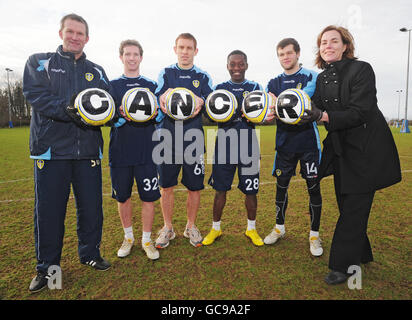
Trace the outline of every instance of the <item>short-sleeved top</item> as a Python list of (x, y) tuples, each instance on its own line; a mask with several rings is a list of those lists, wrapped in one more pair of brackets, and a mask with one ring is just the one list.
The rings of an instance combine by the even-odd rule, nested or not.
[[(213, 91), (212, 81), (210, 76), (204, 71), (195, 66), (189, 69), (182, 69), (176, 64), (174, 64), (161, 70), (158, 79), (158, 87), (156, 91), (156, 96), (159, 97), (170, 88), (183, 87), (190, 90), (199, 97), (206, 100), (208, 95)], [(168, 129), (170, 131), (173, 141), (173, 149), (174, 151), (175, 128), (175, 120), (167, 116), (159, 108), (159, 113), (156, 119), (159, 123), (158, 128)], [(202, 120), (202, 112), (199, 112), (199, 114), (192, 118), (183, 121), (183, 135), (188, 130), (193, 128), (201, 130), (203, 133)], [(185, 148), (195, 140), (193, 139), (189, 141), (183, 140), (183, 147)]]
[[(276, 150), (295, 153), (308, 152), (316, 149), (321, 150), (319, 134), (316, 122), (299, 125), (293, 125), (287, 124), (278, 119), (276, 121), (277, 128), (276, 133)], [(301, 68), (295, 73), (290, 75), (283, 73), (275, 78), (270, 80), (265, 91), (273, 93), (277, 97), (284, 91), (287, 89), (296, 88), (301, 89), (307, 93), (311, 98), (314, 93), (316, 86), (317, 73), (311, 70)]]
[[(109, 165), (112, 167), (120, 167), (153, 163), (152, 156), (152, 152), (156, 142), (153, 141), (152, 136), (155, 129), (155, 120), (142, 123), (127, 121), (120, 127), (112, 127), (110, 134), (109, 157)], [(117, 111), (121, 104), (124, 94), (130, 89), (138, 87), (149, 89), (153, 93), (155, 93), (157, 86), (156, 82), (143, 76), (132, 78), (122, 76), (110, 82), (113, 92), (113, 98), (116, 104)]]

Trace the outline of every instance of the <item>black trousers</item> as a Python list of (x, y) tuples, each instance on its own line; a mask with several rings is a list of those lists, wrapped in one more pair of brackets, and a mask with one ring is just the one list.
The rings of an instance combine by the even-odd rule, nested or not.
[(367, 234), (367, 230), (368, 220), (375, 192), (364, 193), (360, 194), (342, 194), (340, 190), (340, 178), (335, 166), (334, 174), (335, 192), (340, 214), (339, 218), (337, 222), (330, 250), (329, 267), (332, 270), (347, 273), (348, 269), (351, 265), (360, 265), (362, 263), (367, 263), (373, 261), (373, 256), (371, 246)]

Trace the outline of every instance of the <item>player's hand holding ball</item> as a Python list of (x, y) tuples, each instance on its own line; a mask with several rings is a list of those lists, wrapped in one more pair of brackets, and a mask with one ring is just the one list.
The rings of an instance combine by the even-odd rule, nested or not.
[(277, 98), (273, 93), (269, 92), (268, 93), (271, 97), (272, 95), (272, 103), (269, 107), (270, 111), (266, 119), (265, 118), (265, 122), (269, 122), (273, 120), (274, 119), (278, 119), (275, 109), (276, 102)]

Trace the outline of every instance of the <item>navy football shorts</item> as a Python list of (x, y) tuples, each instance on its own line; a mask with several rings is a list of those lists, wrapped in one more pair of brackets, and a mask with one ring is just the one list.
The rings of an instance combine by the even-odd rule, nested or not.
[(158, 171), (159, 175), (159, 183), (162, 188), (167, 188), (175, 186), (178, 184), (178, 180), (179, 174), (182, 168), (182, 177), (181, 182), (188, 190), (193, 191), (198, 191), (204, 189), (204, 180), (205, 170), (204, 159), (203, 154), (200, 159), (196, 163), (192, 164), (188, 164), (184, 162), (183, 164), (167, 164), (163, 163), (157, 166)]
[(241, 164), (213, 164), (212, 173), (209, 179), (208, 183), (212, 186), (214, 190), (219, 191), (227, 191), (231, 190), (231, 186), (234, 179), (236, 168), (238, 169), (238, 187), (243, 193), (248, 195), (257, 194), (259, 189), (259, 172), (253, 175), (248, 175), (242, 174), (242, 169), (250, 167), (251, 166), (245, 166)]
[(139, 165), (124, 167), (112, 167), (110, 168), (112, 184), (112, 197), (122, 203), (131, 197), (134, 180), (135, 179), (140, 199), (145, 202), (152, 202), (158, 200), (160, 197), (160, 193), (158, 181), (158, 177), (156, 167), (154, 164), (145, 164), (143, 165)]
[(319, 150), (310, 151), (310, 152), (298, 153), (292, 153), (280, 151), (276, 151), (273, 168), (272, 175), (276, 177), (283, 177), (288, 178), (296, 175), (296, 167), (299, 160), (300, 162), (300, 173), (303, 179), (313, 178), (317, 178), (319, 169), (320, 159), (321, 154), (320, 154)]

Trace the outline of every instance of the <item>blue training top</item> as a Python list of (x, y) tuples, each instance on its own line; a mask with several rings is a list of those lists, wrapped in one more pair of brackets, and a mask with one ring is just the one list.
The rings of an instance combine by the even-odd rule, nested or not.
[[(262, 86), (256, 82), (247, 80), (245, 80), (241, 83), (235, 83), (230, 80), (219, 84), (215, 88), (215, 90), (224, 89), (229, 91), (234, 94), (236, 98), (238, 103), (238, 107), (235, 114), (231, 120), (227, 122), (222, 123), (218, 122), (218, 128), (224, 129), (226, 133), (228, 129), (232, 129), (232, 128), (236, 130), (238, 135), (238, 160), (240, 156), (240, 143), (247, 143), (247, 148), (248, 154), (251, 154), (251, 144), (252, 140), (256, 135), (252, 136), (253, 130), (255, 126), (252, 122), (248, 122), (246, 118), (242, 117), (242, 113), (241, 108), (244, 97), (250, 92), (257, 90), (262, 90)], [(226, 139), (226, 159), (227, 163), (233, 162), (230, 152), (230, 144), (229, 139)], [(247, 135), (248, 141), (241, 141), (240, 129), (248, 129)], [(215, 160), (218, 156), (218, 140), (217, 138), (215, 148)], [(242, 139), (245, 139), (244, 135)]]
[[(286, 124), (278, 119), (276, 121), (277, 126), (276, 135), (276, 150), (295, 153), (299, 153), (311, 151), (318, 149), (319, 151), (321, 150), (319, 133), (316, 122), (299, 125)], [(314, 93), (316, 86), (317, 73), (311, 70), (301, 68), (296, 73), (289, 75), (283, 73), (275, 78), (270, 80), (265, 91), (273, 93), (277, 98), (285, 89), (296, 88), (301, 89), (307, 93), (311, 98)]]
[[(155, 121), (151, 120), (147, 122), (140, 123), (122, 120), (118, 122), (124, 125), (117, 127), (115, 126), (111, 128), (110, 136), (109, 155), (109, 165), (112, 167), (120, 167), (137, 165), (153, 163), (152, 158), (152, 153), (155, 143), (152, 139), (153, 132), (155, 131)], [(129, 78), (123, 75), (119, 78), (115, 79), (110, 82), (113, 91), (112, 95), (118, 109), (121, 105), (123, 96), (128, 90), (136, 87), (147, 88), (154, 94), (157, 87), (156, 82), (145, 77), (141, 76), (134, 78)]]
[[(195, 66), (188, 70), (182, 69), (176, 64), (170, 66), (163, 69), (160, 73), (158, 79), (158, 87), (155, 94), (159, 97), (170, 88), (183, 87), (190, 90), (199, 97), (205, 100), (209, 94), (213, 91), (212, 81), (210, 76), (204, 71)], [(159, 109), (159, 113), (156, 119), (159, 123), (158, 128), (162, 128), (170, 130), (174, 146), (175, 132), (175, 120), (166, 115)], [(199, 112), (199, 114), (193, 118), (189, 119), (183, 121), (183, 134), (189, 129), (195, 128), (200, 129), (203, 133), (202, 120), (202, 112)], [(189, 141), (184, 141), (183, 144), (184, 148), (193, 142), (193, 140)]]
[[(243, 116), (242, 118), (242, 113), (241, 108), (244, 97), (250, 92), (257, 90), (263, 90), (260, 84), (253, 81), (245, 80), (241, 83), (235, 83), (230, 80), (219, 84), (215, 88), (215, 90), (222, 89), (229, 91), (234, 94), (236, 98), (238, 103), (238, 107), (236, 113), (231, 121), (224, 123), (218, 123), (218, 128), (234, 127), (236, 124), (236, 127), (244, 127), (242, 128), (254, 127), (254, 123), (248, 122)], [(242, 123), (241, 125), (236, 123)]]

